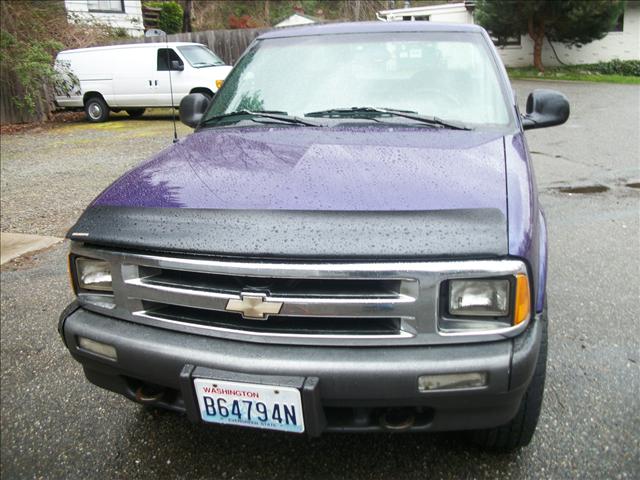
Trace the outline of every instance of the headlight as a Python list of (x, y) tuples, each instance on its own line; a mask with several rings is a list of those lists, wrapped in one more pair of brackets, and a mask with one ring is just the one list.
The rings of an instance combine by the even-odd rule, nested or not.
[(81, 257), (75, 259), (77, 285), (81, 289), (103, 291), (112, 291), (112, 277), (109, 263), (103, 260)]
[(507, 275), (496, 278), (485, 278), (451, 279), (444, 283), (441, 292), (442, 303), (440, 312), (439, 329), (445, 334), (466, 334), (486, 332), (517, 326), (527, 321), (531, 316), (531, 293), (528, 276), (523, 272), (518, 272), (512, 275)]
[(510, 281), (506, 279), (493, 280), (487, 279), (479, 279), (477, 280), (451, 280), (449, 283), (449, 314), (459, 316), (480, 316), (505, 317), (509, 314), (510, 292)]

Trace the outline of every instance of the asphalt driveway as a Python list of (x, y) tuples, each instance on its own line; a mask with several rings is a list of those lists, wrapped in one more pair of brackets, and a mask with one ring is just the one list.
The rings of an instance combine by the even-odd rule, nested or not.
[[(532, 444), (518, 453), (503, 455), (486, 454), (467, 444), (459, 434), (405, 435), (327, 435), (315, 440), (275, 433), (194, 425), (176, 414), (150, 411), (87, 383), (79, 366), (69, 357), (56, 332), (57, 315), (71, 299), (66, 272), (66, 243), (21, 258), (2, 266), (0, 338), (1, 362), (1, 471), (3, 478), (219, 478), (224, 479), (323, 478), (397, 479), (404, 478), (640, 478), (640, 280), (640, 87), (628, 85), (516, 82), (521, 104), (533, 88), (554, 88), (564, 92), (572, 103), (572, 117), (565, 126), (527, 133), (550, 235), (549, 285), (550, 339), (547, 387), (539, 428)], [(1, 144), (2, 231), (61, 236), (96, 194), (124, 171), (171, 143), (171, 126), (165, 114), (139, 120), (118, 117), (111, 123), (93, 126), (80, 122), (34, 132), (3, 136)]]

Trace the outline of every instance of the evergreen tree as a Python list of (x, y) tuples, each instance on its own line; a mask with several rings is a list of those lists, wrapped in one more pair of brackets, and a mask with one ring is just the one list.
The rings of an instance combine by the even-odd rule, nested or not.
[(552, 41), (579, 46), (604, 37), (624, 11), (625, 0), (478, 0), (476, 3), (475, 20), (500, 40), (510, 37), (528, 34), (534, 42), (534, 65), (540, 72), (544, 71), (542, 60), (542, 49), (545, 36)]

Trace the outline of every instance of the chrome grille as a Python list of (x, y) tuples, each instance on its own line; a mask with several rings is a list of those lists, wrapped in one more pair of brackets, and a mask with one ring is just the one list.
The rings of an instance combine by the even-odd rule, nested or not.
[(401, 323), (400, 319), (383, 317), (362, 319), (358, 317), (342, 317), (284, 316), (271, 316), (267, 321), (245, 320), (237, 313), (219, 312), (213, 313), (209, 310), (198, 308), (177, 306), (165, 303), (143, 302), (143, 311), (133, 313), (139, 316), (172, 320), (179, 319), (195, 324), (217, 328), (221, 330), (233, 330), (266, 334), (317, 335), (332, 335), (336, 336), (345, 335), (355, 336), (362, 335), (384, 335), (391, 336), (399, 334)]
[[(416, 279), (368, 278), (343, 278), (330, 275), (326, 278), (306, 277), (294, 272), (274, 272), (265, 264), (252, 264), (257, 274), (267, 269), (272, 276), (250, 275), (240, 272), (236, 275), (229, 273), (237, 267), (224, 262), (215, 262), (207, 265), (209, 271), (184, 270), (185, 266), (175, 264), (152, 267), (145, 265), (125, 269), (124, 282), (132, 316), (141, 319), (188, 323), (208, 330), (226, 334), (233, 332), (242, 335), (313, 337), (352, 338), (406, 338), (415, 335), (413, 309), (406, 306), (415, 302), (419, 293)], [(230, 307), (231, 303), (252, 295), (264, 297), (266, 303), (282, 305), (276, 313), (250, 319)]]
[[(511, 274), (524, 268), (522, 262), (514, 260), (411, 262), (354, 262), (248, 261), (222, 260), (182, 256), (129, 253), (99, 248), (92, 248), (73, 242), (71, 254), (104, 259), (111, 263), (113, 279), (113, 306), (109, 308), (91, 302), (90, 294), (78, 293), (79, 300), (86, 308), (138, 323), (198, 334), (246, 341), (300, 344), (357, 345), (395, 345), (448, 343), (475, 340), (443, 335), (438, 332), (438, 308), (440, 284), (449, 279)], [(267, 302), (282, 304), (276, 313), (265, 315), (264, 319), (249, 318), (228, 307), (230, 301), (242, 300), (245, 295), (264, 297)], [(477, 340), (489, 340), (492, 334), (496, 339), (521, 331), (520, 325), (517, 331), (501, 332), (491, 331)]]

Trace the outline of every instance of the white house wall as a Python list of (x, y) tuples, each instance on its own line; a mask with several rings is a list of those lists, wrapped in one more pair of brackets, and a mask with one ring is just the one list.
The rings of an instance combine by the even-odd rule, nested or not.
[(473, 19), (472, 14), (465, 10), (466, 11), (446, 13), (436, 14), (431, 15), (430, 21), (437, 23), (473, 23)]
[(88, 6), (87, 0), (65, 0), (65, 6), (69, 21), (78, 21), (88, 23), (97, 23), (110, 26), (114, 28), (121, 28), (125, 30), (128, 35), (136, 37), (144, 35), (144, 30), (141, 3), (141, 0), (124, 0), (124, 13), (112, 12), (90, 12)]
[(386, 10), (378, 12), (378, 18), (387, 21), (404, 21), (405, 16), (406, 17), (419, 21), (424, 21), (424, 17), (428, 17), (430, 21), (438, 23), (473, 23), (473, 17), (472, 12), (462, 3), (457, 4), (448, 4), (402, 9)]
[(314, 21), (308, 18), (295, 14), (275, 25), (275, 29), (276, 28), (295, 26), (306, 25), (315, 23)]

